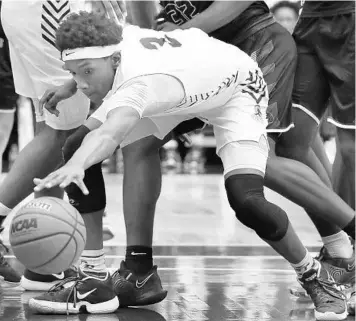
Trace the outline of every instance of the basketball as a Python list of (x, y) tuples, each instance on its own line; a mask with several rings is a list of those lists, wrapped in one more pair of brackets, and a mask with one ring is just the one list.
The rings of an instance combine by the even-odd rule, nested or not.
[(78, 260), (85, 246), (86, 240), (86, 231), (84, 222), (81, 216), (77, 210), (67, 202), (61, 199), (53, 197), (42, 197), (33, 200), (26, 204), (17, 212), (12, 221), (10, 229), (10, 243), (15, 256), (24, 266), (34, 272), (41, 274), (53, 274), (60, 273), (68, 268)]

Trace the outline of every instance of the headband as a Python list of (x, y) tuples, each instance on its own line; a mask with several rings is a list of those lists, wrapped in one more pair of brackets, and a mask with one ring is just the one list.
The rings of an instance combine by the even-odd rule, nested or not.
[(115, 52), (120, 50), (121, 48), (120, 44), (114, 44), (116, 45), (102, 46), (84, 47), (80, 48), (68, 49), (62, 51), (61, 55), (62, 61), (74, 60), (81, 59), (90, 59), (101, 58), (110, 56)]

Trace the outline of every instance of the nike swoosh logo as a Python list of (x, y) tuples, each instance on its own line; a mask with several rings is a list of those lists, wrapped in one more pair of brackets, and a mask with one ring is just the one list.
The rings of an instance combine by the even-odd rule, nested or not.
[(143, 253), (131, 252), (131, 255), (135, 256), (136, 255), (146, 255), (146, 253)]
[(153, 275), (153, 273), (151, 274), (147, 277), (141, 282), (140, 283), (137, 279), (136, 282), (136, 287), (138, 288), (142, 288)]
[(70, 53), (66, 53), (66, 57), (67, 56), (74, 54), (76, 52), (68, 52)]
[(62, 273), (58, 274), (52, 274), (53, 276), (60, 280), (63, 280), (65, 276), (63, 271)]
[(78, 291), (77, 292), (77, 296), (79, 300), (83, 300), (84, 299), (92, 293), (98, 289), (96, 288), (92, 290), (82, 294)]

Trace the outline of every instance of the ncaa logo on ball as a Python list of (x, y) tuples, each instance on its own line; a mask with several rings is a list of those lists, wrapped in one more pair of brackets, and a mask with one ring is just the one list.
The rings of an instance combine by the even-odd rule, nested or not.
[(52, 207), (52, 205), (47, 203), (36, 201), (34, 201), (29, 203), (24, 207), (27, 208), (33, 208), (40, 209), (48, 211), (50, 211)]
[(29, 219), (19, 220), (11, 224), (11, 233), (13, 234), (19, 232), (26, 232), (30, 229), (36, 229), (38, 226), (37, 219), (35, 218), (31, 218), (33, 219)]

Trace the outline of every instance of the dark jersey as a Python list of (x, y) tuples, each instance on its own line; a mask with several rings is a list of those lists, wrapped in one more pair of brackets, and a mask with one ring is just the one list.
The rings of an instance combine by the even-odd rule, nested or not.
[[(241, 41), (249, 37), (249, 36), (274, 22), (273, 18), (266, 3), (263, 1), (257, 1), (252, 4), (242, 13), (235, 19), (226, 25), (211, 33), (210, 35), (222, 41), (229, 42), (236, 38), (242, 38)], [(159, 1), (164, 10), (164, 12), (159, 16), (163, 17), (168, 21), (178, 25), (183, 24), (208, 8), (214, 1)]]
[[(5, 93), (6, 96), (12, 95), (10, 96), (15, 95), (14, 83), (13, 78), (10, 60), (9, 49), (8, 42), (1, 24), (1, 19), (0, 21), (0, 94), (2, 97)], [(0, 14), (1, 12), (1, 0), (0, 2)]]
[(312, 17), (329, 16), (333, 16), (343, 14), (351, 13), (355, 12), (355, 1), (306, 1), (302, 2), (302, 6), (301, 17)]

